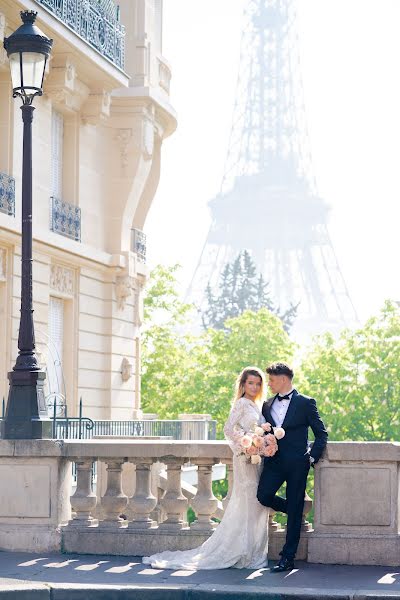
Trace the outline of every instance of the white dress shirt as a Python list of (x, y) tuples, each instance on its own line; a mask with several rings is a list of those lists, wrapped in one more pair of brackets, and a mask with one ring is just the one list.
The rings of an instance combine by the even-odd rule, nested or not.
[(294, 389), (293, 388), (285, 394), (278, 394), (281, 396), (289, 395), (291, 398), (279, 401), (278, 399), (274, 400), (270, 410), (272, 416), (275, 422), (277, 427), (282, 427), (287, 411), (289, 407)]

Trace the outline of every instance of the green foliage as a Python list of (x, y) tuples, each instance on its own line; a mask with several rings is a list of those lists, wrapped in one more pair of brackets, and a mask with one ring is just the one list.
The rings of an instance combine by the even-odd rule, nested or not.
[(152, 273), (145, 301), (145, 313), (148, 323), (143, 335), (142, 380), (142, 404), (145, 411), (158, 413), (161, 418), (175, 418), (180, 412), (209, 413), (218, 423), (217, 427), (218, 437), (222, 437), (222, 428), (230, 409), (236, 377), (246, 365), (264, 366), (277, 358), (289, 361), (293, 358), (294, 345), (283, 328), (281, 320), (264, 307), (256, 312), (246, 310), (241, 315), (227, 320), (224, 329), (217, 330), (210, 328), (197, 336), (186, 333), (180, 325), (189, 317), (190, 308), (179, 301), (175, 289), (175, 267), (169, 270), (159, 267)]
[(297, 312), (297, 306), (292, 305), (282, 314), (280, 310), (275, 308), (268, 291), (268, 284), (264, 279), (262, 275), (257, 273), (256, 266), (248, 251), (244, 250), (230, 263), (226, 264), (221, 274), (217, 293), (213, 292), (209, 284), (206, 289), (207, 307), (202, 313), (203, 328), (225, 329), (227, 319), (238, 317), (246, 310), (257, 312), (261, 309), (265, 308), (277, 315), (281, 320), (285, 330), (289, 331)]
[(369, 319), (364, 327), (355, 331), (345, 330), (338, 341), (330, 334), (321, 336), (305, 358), (301, 370), (301, 390), (318, 399), (318, 407), (330, 433), (330, 440), (367, 440), (382, 441), (399, 439), (400, 421), (400, 304), (387, 301), (379, 315)]
[[(223, 438), (222, 429), (230, 409), (235, 379), (243, 367), (253, 364), (263, 368), (270, 362), (277, 360), (292, 361), (296, 347), (284, 330), (280, 319), (265, 307), (257, 311), (248, 310), (226, 321), (223, 329), (210, 328), (198, 335), (189, 334), (192, 307), (181, 302), (176, 291), (176, 267), (167, 269), (158, 266), (151, 275), (145, 302), (145, 326), (143, 334), (142, 385), (142, 404), (145, 411), (158, 413), (161, 418), (176, 418), (180, 412), (207, 413), (217, 420), (218, 437)], [(318, 337), (304, 358), (296, 378), (296, 386), (303, 392), (316, 398), (320, 412), (330, 432), (330, 440), (398, 440), (400, 427), (400, 308), (398, 303), (387, 302), (381, 312), (356, 331), (345, 330), (338, 340), (329, 334)]]

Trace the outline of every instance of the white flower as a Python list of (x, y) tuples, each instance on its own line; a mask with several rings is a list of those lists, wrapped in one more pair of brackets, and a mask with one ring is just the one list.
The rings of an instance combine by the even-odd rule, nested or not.
[(256, 426), (254, 430), (254, 433), (259, 436), (262, 436), (264, 433), (264, 431), (262, 427), (258, 426)]
[(274, 432), (274, 436), (279, 440), (283, 438), (285, 435), (285, 431), (283, 428), (279, 427), (275, 427), (273, 431)]
[(251, 463), (256, 465), (261, 463), (261, 456), (257, 454), (251, 456)]

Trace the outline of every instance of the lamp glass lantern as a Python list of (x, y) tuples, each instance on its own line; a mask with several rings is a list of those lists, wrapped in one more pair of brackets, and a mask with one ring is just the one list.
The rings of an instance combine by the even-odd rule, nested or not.
[(42, 95), (42, 90), (47, 61), (51, 51), (53, 40), (49, 39), (35, 24), (37, 12), (27, 10), (20, 13), (23, 24), (10, 36), (4, 40), (4, 47), (8, 55), (10, 66), (13, 91), (13, 97), (20, 96), (25, 104), (31, 104), (34, 97), (38, 95)]

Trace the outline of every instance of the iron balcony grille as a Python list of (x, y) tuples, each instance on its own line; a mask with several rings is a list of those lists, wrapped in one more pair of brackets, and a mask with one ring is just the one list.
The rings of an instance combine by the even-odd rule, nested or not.
[(78, 207), (62, 201), (55, 197), (51, 197), (50, 229), (54, 232), (77, 241), (81, 242), (81, 209)]
[(89, 44), (120, 69), (124, 70), (125, 58), (125, 28), (120, 22), (119, 7), (111, 0), (34, 0), (46, 8), (67, 26), (80, 36)]
[(146, 264), (146, 235), (142, 231), (132, 228), (132, 243), (131, 247), (132, 251), (136, 253), (139, 261)]
[(14, 178), (4, 173), (0, 173), (0, 211), (10, 216), (15, 216), (15, 182)]

